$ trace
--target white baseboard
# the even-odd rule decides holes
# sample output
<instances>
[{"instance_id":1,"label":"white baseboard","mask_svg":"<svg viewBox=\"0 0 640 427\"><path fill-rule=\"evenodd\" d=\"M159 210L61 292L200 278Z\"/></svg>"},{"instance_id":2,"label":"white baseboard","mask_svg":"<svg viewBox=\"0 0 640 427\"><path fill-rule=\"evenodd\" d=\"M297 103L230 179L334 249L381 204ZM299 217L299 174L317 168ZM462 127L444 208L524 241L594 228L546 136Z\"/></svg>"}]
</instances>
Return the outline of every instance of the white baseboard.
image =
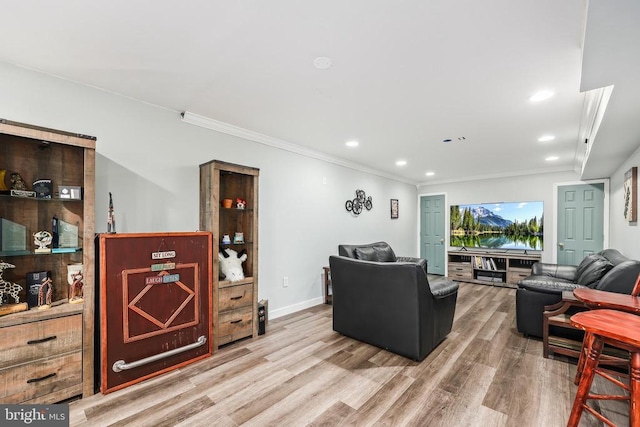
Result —
<instances>
[{"instance_id":1,"label":"white baseboard","mask_svg":"<svg viewBox=\"0 0 640 427\"><path fill-rule=\"evenodd\" d=\"M324 297L319 297L313 299L285 307L273 310L269 310L268 317L270 319L274 319L280 317L303 310L314 306L319 305L324 303Z\"/></svg>"}]
</instances>

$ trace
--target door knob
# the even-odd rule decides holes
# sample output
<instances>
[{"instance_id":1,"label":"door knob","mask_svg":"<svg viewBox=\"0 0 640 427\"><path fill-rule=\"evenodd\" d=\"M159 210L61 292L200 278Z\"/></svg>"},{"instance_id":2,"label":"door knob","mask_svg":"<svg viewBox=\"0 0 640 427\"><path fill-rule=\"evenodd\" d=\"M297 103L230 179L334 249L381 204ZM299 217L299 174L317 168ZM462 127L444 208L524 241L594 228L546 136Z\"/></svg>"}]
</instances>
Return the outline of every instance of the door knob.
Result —
<instances>
[{"instance_id":1,"label":"door knob","mask_svg":"<svg viewBox=\"0 0 640 427\"><path fill-rule=\"evenodd\" d=\"M564 243L559 243L558 245L562 250L564 247Z\"/></svg>"},{"instance_id":2,"label":"door knob","mask_svg":"<svg viewBox=\"0 0 640 427\"><path fill-rule=\"evenodd\" d=\"M440 239L440 243L444 243L444 239Z\"/></svg>"}]
</instances>

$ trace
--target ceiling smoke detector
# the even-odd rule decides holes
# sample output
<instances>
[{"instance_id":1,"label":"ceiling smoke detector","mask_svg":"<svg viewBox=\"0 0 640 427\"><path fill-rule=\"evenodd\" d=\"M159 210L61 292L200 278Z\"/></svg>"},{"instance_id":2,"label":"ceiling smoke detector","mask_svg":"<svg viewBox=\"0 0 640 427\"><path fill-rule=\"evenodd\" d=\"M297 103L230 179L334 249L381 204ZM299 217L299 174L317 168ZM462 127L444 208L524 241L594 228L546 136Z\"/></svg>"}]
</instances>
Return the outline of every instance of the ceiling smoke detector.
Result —
<instances>
[{"instance_id":1,"label":"ceiling smoke detector","mask_svg":"<svg viewBox=\"0 0 640 427\"><path fill-rule=\"evenodd\" d=\"M321 70L327 69L331 67L332 63L331 59L327 57L316 57L313 61L314 66L319 69L323 69Z\"/></svg>"}]
</instances>

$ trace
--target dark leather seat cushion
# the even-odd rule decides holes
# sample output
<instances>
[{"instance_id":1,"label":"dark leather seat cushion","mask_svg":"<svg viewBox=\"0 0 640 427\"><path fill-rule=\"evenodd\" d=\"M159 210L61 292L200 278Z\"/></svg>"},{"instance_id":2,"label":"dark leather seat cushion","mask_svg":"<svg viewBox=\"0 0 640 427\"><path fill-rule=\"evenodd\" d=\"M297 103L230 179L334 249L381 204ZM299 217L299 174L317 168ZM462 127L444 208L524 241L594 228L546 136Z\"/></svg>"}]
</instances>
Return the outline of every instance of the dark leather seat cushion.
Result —
<instances>
[{"instance_id":1,"label":"dark leather seat cushion","mask_svg":"<svg viewBox=\"0 0 640 427\"><path fill-rule=\"evenodd\" d=\"M376 244L376 245L357 247L354 250L354 254L356 259L368 261L383 262L395 262L396 258L395 254L389 245Z\"/></svg>"},{"instance_id":2,"label":"dark leather seat cushion","mask_svg":"<svg viewBox=\"0 0 640 427\"><path fill-rule=\"evenodd\" d=\"M394 262L396 261L396 257L394 252L393 251L390 246L382 247L384 246L374 246L373 248L378 258L379 263L380 262Z\"/></svg>"},{"instance_id":3,"label":"dark leather seat cushion","mask_svg":"<svg viewBox=\"0 0 640 427\"><path fill-rule=\"evenodd\" d=\"M614 267L614 266L608 259L601 255L596 254L586 256L579 265L576 271L576 282L577 284L591 288L595 288L606 273Z\"/></svg>"},{"instance_id":4,"label":"dark leather seat cushion","mask_svg":"<svg viewBox=\"0 0 640 427\"><path fill-rule=\"evenodd\" d=\"M376 252L373 247L359 247L354 249L355 258L360 260L371 261L378 261L378 256Z\"/></svg>"}]
</instances>

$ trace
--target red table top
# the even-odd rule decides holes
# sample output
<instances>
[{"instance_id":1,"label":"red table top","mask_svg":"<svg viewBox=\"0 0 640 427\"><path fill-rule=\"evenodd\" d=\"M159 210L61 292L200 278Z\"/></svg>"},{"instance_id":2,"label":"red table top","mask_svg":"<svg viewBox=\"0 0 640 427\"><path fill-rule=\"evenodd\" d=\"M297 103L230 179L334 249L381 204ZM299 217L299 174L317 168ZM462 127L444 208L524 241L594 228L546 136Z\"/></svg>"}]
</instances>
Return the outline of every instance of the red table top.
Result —
<instances>
[{"instance_id":1,"label":"red table top","mask_svg":"<svg viewBox=\"0 0 640 427\"><path fill-rule=\"evenodd\" d=\"M571 316L571 324L576 327L601 336L602 337L615 340L620 343L631 345L622 347L630 351L637 352L640 347L640 317L632 314L616 310L602 309L580 312Z\"/></svg>"},{"instance_id":2,"label":"red table top","mask_svg":"<svg viewBox=\"0 0 640 427\"><path fill-rule=\"evenodd\" d=\"M640 297L636 297L629 295L597 290L586 288L578 288L573 291L575 297L589 307L594 308L598 308L618 310L636 314L640 314Z\"/></svg>"}]
</instances>

